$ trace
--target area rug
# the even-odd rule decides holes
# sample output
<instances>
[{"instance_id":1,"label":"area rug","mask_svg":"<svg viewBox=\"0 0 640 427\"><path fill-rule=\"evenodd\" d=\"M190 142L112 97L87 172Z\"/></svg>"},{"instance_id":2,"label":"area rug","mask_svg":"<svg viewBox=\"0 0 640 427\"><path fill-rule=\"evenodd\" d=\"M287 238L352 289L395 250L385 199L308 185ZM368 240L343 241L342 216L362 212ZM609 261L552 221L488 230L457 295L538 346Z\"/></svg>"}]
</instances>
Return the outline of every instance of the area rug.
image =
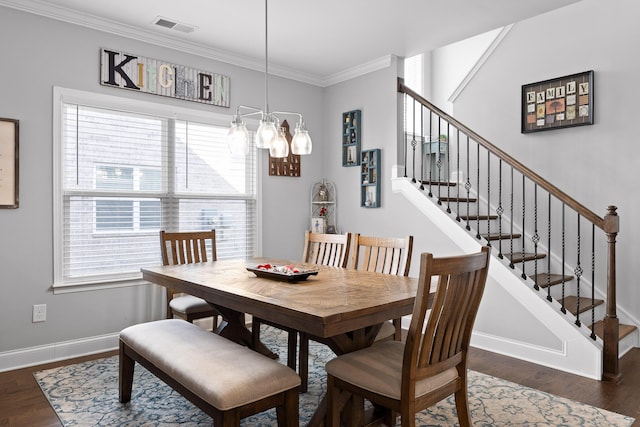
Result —
<instances>
[{"instance_id":1,"label":"area rug","mask_svg":"<svg viewBox=\"0 0 640 427\"><path fill-rule=\"evenodd\" d=\"M111 357L43 371L36 372L34 376L64 426L181 426L186 427L211 426L211 418L140 366L136 365L131 403L123 404L118 403L118 357ZM469 371L469 403L472 421L475 426L516 426L539 427L545 426L618 427L629 426L634 422L632 418L566 399L473 371ZM300 425L306 425L325 391L325 377L324 364L335 356L326 346L311 342L308 392L300 395ZM416 426L441 427L458 426L453 396L416 416ZM286 355L287 333L265 326L261 336L266 345L279 354ZM242 426L253 427L278 426L274 409L242 420Z\"/></svg>"}]
</instances>

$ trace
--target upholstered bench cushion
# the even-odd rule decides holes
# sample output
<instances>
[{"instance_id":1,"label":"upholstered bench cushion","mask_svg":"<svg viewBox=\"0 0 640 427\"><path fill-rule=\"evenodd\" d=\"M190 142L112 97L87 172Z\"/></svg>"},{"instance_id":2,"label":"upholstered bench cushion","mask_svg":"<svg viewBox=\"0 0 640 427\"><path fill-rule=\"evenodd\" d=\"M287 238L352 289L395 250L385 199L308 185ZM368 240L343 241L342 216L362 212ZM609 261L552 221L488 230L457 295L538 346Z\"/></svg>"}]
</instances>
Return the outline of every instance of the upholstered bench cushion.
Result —
<instances>
[{"instance_id":1,"label":"upholstered bench cushion","mask_svg":"<svg viewBox=\"0 0 640 427\"><path fill-rule=\"evenodd\" d=\"M401 391L402 366L404 349L404 343L397 341L379 342L371 347L342 355L326 363L326 371L333 376L385 396L395 399L400 399ZM437 375L416 383L416 397L421 396L458 378L457 369L453 367Z\"/></svg>"},{"instance_id":2,"label":"upholstered bench cushion","mask_svg":"<svg viewBox=\"0 0 640 427\"><path fill-rule=\"evenodd\" d=\"M168 319L135 325L124 329L120 334L120 340L129 347L204 400L220 410L226 410L250 403L295 387L300 384L300 378L292 369L218 335L206 331L188 322L178 319Z\"/></svg>"},{"instance_id":3,"label":"upholstered bench cushion","mask_svg":"<svg viewBox=\"0 0 640 427\"><path fill-rule=\"evenodd\" d=\"M206 312L212 311L212 306L203 299L190 295L181 295L173 298L169 303L169 305L172 310L180 313L191 314Z\"/></svg>"}]
</instances>

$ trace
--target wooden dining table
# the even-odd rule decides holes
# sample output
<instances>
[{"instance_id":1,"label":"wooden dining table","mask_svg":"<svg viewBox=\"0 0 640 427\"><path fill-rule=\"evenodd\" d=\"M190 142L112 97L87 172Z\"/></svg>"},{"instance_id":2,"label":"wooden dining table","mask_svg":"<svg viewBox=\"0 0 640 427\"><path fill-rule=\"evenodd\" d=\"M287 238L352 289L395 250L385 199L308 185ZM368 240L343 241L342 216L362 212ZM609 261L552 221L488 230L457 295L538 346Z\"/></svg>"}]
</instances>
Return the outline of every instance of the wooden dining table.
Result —
<instances>
[{"instance_id":1,"label":"wooden dining table","mask_svg":"<svg viewBox=\"0 0 640 427\"><path fill-rule=\"evenodd\" d=\"M221 334L268 356L274 357L273 353L261 343L254 343L244 319L246 313L282 326L306 333L324 342L338 355L370 346L385 321L411 314L418 285L417 278L381 274L343 268L306 264L294 261L264 258L251 258L238 260L223 260L207 263L151 267L141 268L144 280L202 298L218 309L225 319ZM268 264L281 266L292 265L303 271L317 271L317 275L310 275L305 280L290 282L280 276L276 279L259 277L252 271L246 269ZM309 423L310 426L322 425L326 410L326 402L324 398Z\"/></svg>"}]
</instances>

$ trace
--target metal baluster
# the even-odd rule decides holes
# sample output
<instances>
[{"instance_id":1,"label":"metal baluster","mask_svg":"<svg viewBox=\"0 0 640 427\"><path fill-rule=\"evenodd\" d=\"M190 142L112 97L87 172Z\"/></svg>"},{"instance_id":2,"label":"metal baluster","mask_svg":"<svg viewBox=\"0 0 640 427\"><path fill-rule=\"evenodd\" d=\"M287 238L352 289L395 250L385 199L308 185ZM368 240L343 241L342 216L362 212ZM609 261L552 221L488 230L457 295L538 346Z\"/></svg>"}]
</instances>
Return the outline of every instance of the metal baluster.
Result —
<instances>
[{"instance_id":1,"label":"metal baluster","mask_svg":"<svg viewBox=\"0 0 640 427\"><path fill-rule=\"evenodd\" d=\"M460 184L459 176L458 174L456 182L456 221L460 222L461 220L459 213L460 213ZM460 150L459 146L460 136L460 130L456 129L457 134L456 141L456 170L459 174L460 169Z\"/></svg>"},{"instance_id":2,"label":"metal baluster","mask_svg":"<svg viewBox=\"0 0 640 427\"><path fill-rule=\"evenodd\" d=\"M526 221L525 223L526 215L526 183L525 179L526 179L525 175L522 175L522 236L523 236L521 241L522 243L521 249L522 247L521 257L522 271L521 278L526 280L527 278L525 271L526 266L525 259L525 244L526 238L525 240Z\"/></svg>"},{"instance_id":3,"label":"metal baluster","mask_svg":"<svg viewBox=\"0 0 640 427\"><path fill-rule=\"evenodd\" d=\"M404 152L404 177L407 178L407 164L408 148L407 150L408 143L407 120L407 98L410 97L406 94L404 94L403 103L404 116L403 117L403 128L405 137Z\"/></svg>"},{"instance_id":4,"label":"metal baluster","mask_svg":"<svg viewBox=\"0 0 640 427\"><path fill-rule=\"evenodd\" d=\"M498 218L498 235L502 235L502 217L504 210L502 204L502 159L499 159L499 187L498 192L499 190L498 199L499 197L498 204L497 212ZM499 251L499 258L502 259L505 257L502 251L502 239L498 239Z\"/></svg>"},{"instance_id":5,"label":"metal baluster","mask_svg":"<svg viewBox=\"0 0 640 427\"><path fill-rule=\"evenodd\" d=\"M476 179L478 200L476 206L476 237L479 241L481 239L480 230L480 223L479 206L480 184L480 144L476 142L477 152L477 157L476 162L477 174Z\"/></svg>"},{"instance_id":6,"label":"metal baluster","mask_svg":"<svg viewBox=\"0 0 640 427\"><path fill-rule=\"evenodd\" d=\"M580 222L581 218L579 213L577 219L577 264L574 270L576 277L577 288L576 291L576 319L575 323L577 326L581 326L580 318L580 285L582 273L583 271L581 265L581 241Z\"/></svg>"},{"instance_id":7,"label":"metal baluster","mask_svg":"<svg viewBox=\"0 0 640 427\"><path fill-rule=\"evenodd\" d=\"M466 157L467 161L466 179L465 186L467 196L466 205L466 213L467 217L466 221L467 223L465 227L467 231L471 231L470 223L470 219L469 212L470 206L469 197L471 185L469 171L470 173L470 153L469 140L469 136L467 135L467 145L466 149L467 153Z\"/></svg>"},{"instance_id":8,"label":"metal baluster","mask_svg":"<svg viewBox=\"0 0 640 427\"><path fill-rule=\"evenodd\" d=\"M490 216L491 208L491 204L490 189L491 187L490 176L491 166L490 168L491 154L487 149L487 235L491 235L491 214ZM487 246L492 247L491 241L487 238Z\"/></svg>"},{"instance_id":9,"label":"metal baluster","mask_svg":"<svg viewBox=\"0 0 640 427\"><path fill-rule=\"evenodd\" d=\"M450 181L448 176L445 176L443 181L446 182L447 196L447 213L451 213L452 212L450 207L451 203L450 186ZM447 165L446 171L448 174L450 173L449 168L448 143L449 145L450 141L450 125L451 124L447 123L447 161L446 165ZM439 155L440 163L442 159L440 155L442 150L440 149L438 150L440 151Z\"/></svg>"},{"instance_id":10,"label":"metal baluster","mask_svg":"<svg viewBox=\"0 0 640 427\"><path fill-rule=\"evenodd\" d=\"M547 299L550 303L552 301L551 292L551 283L550 285L551 277L551 227L552 223L551 214L551 193L548 193L548 243L547 247L548 252L547 259Z\"/></svg>"},{"instance_id":11,"label":"metal baluster","mask_svg":"<svg viewBox=\"0 0 640 427\"><path fill-rule=\"evenodd\" d=\"M420 122L421 146L421 151L420 149L421 157L421 168L420 190L424 190L424 170L425 166L424 163L425 155L424 151L425 147L424 141L425 143L424 120L424 111L425 107L421 105Z\"/></svg>"},{"instance_id":12,"label":"metal baluster","mask_svg":"<svg viewBox=\"0 0 640 427\"><path fill-rule=\"evenodd\" d=\"M433 197L432 188L432 180L433 182L432 176L433 172L431 159L432 153L432 143L431 138L432 140L431 134L432 136L433 118L433 111L429 109L429 185L429 190L428 195L429 197Z\"/></svg>"},{"instance_id":13,"label":"metal baluster","mask_svg":"<svg viewBox=\"0 0 640 427\"><path fill-rule=\"evenodd\" d=\"M565 205L563 202L562 209L562 234L561 232L562 240L562 261L561 276L562 294L561 299L562 303L561 312L566 315L566 308L564 303L565 293L565 279L564 275L565 267L565 255L566 241L565 218Z\"/></svg>"},{"instance_id":14,"label":"metal baluster","mask_svg":"<svg viewBox=\"0 0 640 427\"><path fill-rule=\"evenodd\" d=\"M412 134L412 138L411 143L413 155L413 161L412 159L413 164L412 183L416 183L416 177L415 179L416 173L415 174L416 156L416 148L417 142L415 138L415 125L416 127L415 118L415 111L416 101L414 98L414 101L412 105L412 127L413 125Z\"/></svg>"},{"instance_id":15,"label":"metal baluster","mask_svg":"<svg viewBox=\"0 0 640 427\"><path fill-rule=\"evenodd\" d=\"M514 270L515 267L513 261L513 233L514 211L514 169L515 168L511 167L511 179L510 210L510 241L510 262L509 267Z\"/></svg>"},{"instance_id":16,"label":"metal baluster","mask_svg":"<svg viewBox=\"0 0 640 427\"><path fill-rule=\"evenodd\" d=\"M591 302L592 306L591 313L591 333L590 337L594 340L596 340L596 335L594 331L595 317L595 224L592 224L592 229L591 231L592 235L591 244L592 242L591 255Z\"/></svg>"},{"instance_id":17,"label":"metal baluster","mask_svg":"<svg viewBox=\"0 0 640 427\"><path fill-rule=\"evenodd\" d=\"M435 162L437 172L436 181L438 192L437 204L442 206L441 194L442 190L442 186L439 184L441 180L441 170L440 149L440 145L441 123L442 119L438 114L438 132L437 145L436 160L436 164Z\"/></svg>"},{"instance_id":18,"label":"metal baluster","mask_svg":"<svg viewBox=\"0 0 640 427\"><path fill-rule=\"evenodd\" d=\"M534 183L534 234L532 237L532 241L534 245L534 277L538 278L537 277L538 273L538 245L540 238L538 232L538 214L537 191L538 185ZM538 291L540 290L537 280L534 285L534 289Z\"/></svg>"}]
</instances>

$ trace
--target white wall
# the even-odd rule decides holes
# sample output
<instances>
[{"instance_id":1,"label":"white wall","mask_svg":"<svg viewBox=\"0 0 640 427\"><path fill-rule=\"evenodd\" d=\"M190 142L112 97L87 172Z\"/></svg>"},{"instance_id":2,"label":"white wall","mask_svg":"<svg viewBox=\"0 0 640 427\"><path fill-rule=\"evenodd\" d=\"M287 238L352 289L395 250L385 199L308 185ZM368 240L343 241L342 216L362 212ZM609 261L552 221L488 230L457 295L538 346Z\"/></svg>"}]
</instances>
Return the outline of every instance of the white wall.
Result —
<instances>
[{"instance_id":1,"label":"white wall","mask_svg":"<svg viewBox=\"0 0 640 427\"><path fill-rule=\"evenodd\" d=\"M604 216L608 205L617 205L620 218L620 231L617 241L617 298L621 311L635 319L640 319L640 288L636 284L634 265L640 255L640 230L636 222L640 215L640 202L635 163L640 154L634 116L640 90L634 83L640 73L640 57L636 54L640 31L637 21L640 4L633 0L614 0L610 1L584 0L575 4L516 24L469 84L454 104L455 116L483 136L598 214ZM594 69L594 125L526 134L520 134L520 85Z\"/></svg>"},{"instance_id":2,"label":"white wall","mask_svg":"<svg viewBox=\"0 0 640 427\"><path fill-rule=\"evenodd\" d=\"M79 341L100 336L111 336L127 326L159 316L152 285L54 295L51 288L53 271L52 210L52 96L53 86L58 86L203 110L230 115L237 104L262 106L264 99L264 74L177 51L6 8L0 6L0 55L2 59L0 109L0 117L20 119L20 207L14 210L0 209L0 352L0 371L3 359L15 364L28 363L28 353L41 354L43 358L61 357ZM263 252L273 256L300 257L302 231L308 227L308 196L312 183L322 178L324 137L323 124L322 90L317 87L271 76L270 82L270 106L285 111L302 111L314 142L314 154L303 158L300 178L267 176L267 153L262 151L263 172L260 177L262 187L264 230ZM231 109L211 106L101 86L99 82L99 50L104 47L172 62L231 76ZM47 322L31 323L31 312L33 304L47 304ZM88 352L96 346L87 345Z\"/></svg>"},{"instance_id":3,"label":"white wall","mask_svg":"<svg viewBox=\"0 0 640 427\"><path fill-rule=\"evenodd\" d=\"M450 100L452 95L474 67L502 29L499 28L459 42L448 45L434 51L431 58L432 64L429 75L431 80L432 96L428 98L432 103L440 108L448 114L453 115L453 104Z\"/></svg>"}]
</instances>

